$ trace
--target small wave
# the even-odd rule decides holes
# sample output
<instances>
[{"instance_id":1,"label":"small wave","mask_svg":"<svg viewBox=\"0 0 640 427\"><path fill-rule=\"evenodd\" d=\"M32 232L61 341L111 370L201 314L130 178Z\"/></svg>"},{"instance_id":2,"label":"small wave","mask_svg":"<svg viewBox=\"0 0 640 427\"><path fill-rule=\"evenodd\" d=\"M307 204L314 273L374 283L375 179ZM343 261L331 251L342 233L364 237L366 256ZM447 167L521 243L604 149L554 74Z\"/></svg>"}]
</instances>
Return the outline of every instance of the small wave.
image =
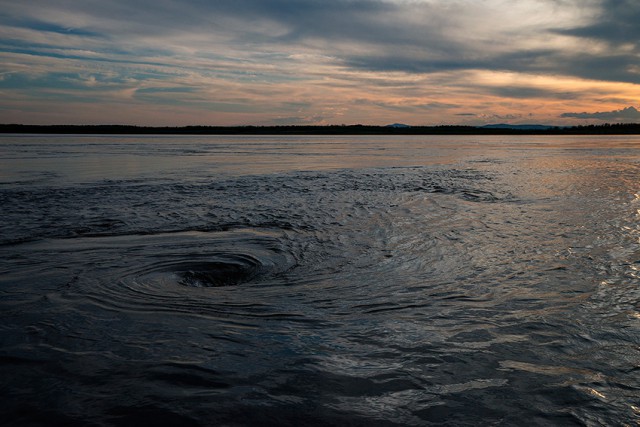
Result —
<instances>
[{"instance_id":1,"label":"small wave","mask_svg":"<svg viewBox=\"0 0 640 427\"><path fill-rule=\"evenodd\" d=\"M49 187L36 186L0 189L0 203L3 207L3 222L0 226L0 243L8 243L45 238L65 238L144 234L182 230L212 230L226 228L274 228L296 230L316 229L346 212L340 207L352 205L374 210L388 203L393 203L399 195L421 197L431 194L443 194L474 202L499 202L510 198L508 189L499 186L490 173L469 169L436 169L424 167L393 167L325 172L291 172L286 174L267 176L246 176L205 181L169 182L150 179L144 180L103 181L85 185Z\"/></svg>"}]
</instances>

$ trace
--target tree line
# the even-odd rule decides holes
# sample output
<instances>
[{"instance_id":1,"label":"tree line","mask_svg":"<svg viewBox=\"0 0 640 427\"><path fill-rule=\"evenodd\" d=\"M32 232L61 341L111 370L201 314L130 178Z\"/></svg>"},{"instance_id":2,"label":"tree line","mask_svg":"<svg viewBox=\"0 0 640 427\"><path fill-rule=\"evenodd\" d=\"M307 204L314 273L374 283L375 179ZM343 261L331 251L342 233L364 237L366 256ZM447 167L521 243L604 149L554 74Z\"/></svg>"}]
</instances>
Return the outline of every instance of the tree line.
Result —
<instances>
[{"instance_id":1,"label":"tree line","mask_svg":"<svg viewBox=\"0 0 640 427\"><path fill-rule=\"evenodd\" d=\"M325 125L321 126L309 125L255 126L200 126L162 127L123 125L44 125L0 124L0 133L39 134L127 134L138 135L142 134L155 135L163 134L170 135L532 135L619 134L640 134L640 123L619 123L611 124L607 123L599 125L584 125L564 127L550 127L542 129L532 129L512 127L484 127L453 125L396 127L392 126L354 125Z\"/></svg>"}]
</instances>

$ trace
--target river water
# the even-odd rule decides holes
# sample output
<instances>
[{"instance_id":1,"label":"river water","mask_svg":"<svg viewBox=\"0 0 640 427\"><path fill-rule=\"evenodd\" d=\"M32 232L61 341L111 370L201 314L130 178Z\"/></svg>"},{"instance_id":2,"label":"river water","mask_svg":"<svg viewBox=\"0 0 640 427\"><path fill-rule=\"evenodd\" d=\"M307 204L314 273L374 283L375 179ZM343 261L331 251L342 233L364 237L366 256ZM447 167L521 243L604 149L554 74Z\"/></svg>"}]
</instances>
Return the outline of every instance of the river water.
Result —
<instances>
[{"instance_id":1,"label":"river water","mask_svg":"<svg viewBox=\"0 0 640 427\"><path fill-rule=\"evenodd\" d=\"M249 137L4 135L0 137L0 422L4 425L203 425L251 426L256 425L405 425L638 425L640 419L640 136L367 136L347 137L253 136Z\"/></svg>"}]
</instances>

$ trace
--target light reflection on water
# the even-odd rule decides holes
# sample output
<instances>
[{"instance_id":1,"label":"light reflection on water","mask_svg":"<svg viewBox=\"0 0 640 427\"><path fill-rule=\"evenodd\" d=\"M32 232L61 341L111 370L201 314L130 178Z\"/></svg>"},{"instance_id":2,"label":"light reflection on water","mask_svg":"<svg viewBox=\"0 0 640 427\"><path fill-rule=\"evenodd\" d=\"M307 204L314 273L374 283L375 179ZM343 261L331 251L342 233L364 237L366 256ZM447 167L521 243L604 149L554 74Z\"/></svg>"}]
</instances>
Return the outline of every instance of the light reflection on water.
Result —
<instances>
[{"instance_id":1,"label":"light reflection on water","mask_svg":"<svg viewBox=\"0 0 640 427\"><path fill-rule=\"evenodd\" d=\"M638 212L639 139L635 137L230 137L4 136L0 138L0 204L4 207L0 231L2 374L5 381L2 411L15 424L131 424L142 420L178 424L236 424L466 425L470 424L611 425L637 423L640 297L637 279L640 259Z\"/></svg>"},{"instance_id":2,"label":"light reflection on water","mask_svg":"<svg viewBox=\"0 0 640 427\"><path fill-rule=\"evenodd\" d=\"M323 136L290 137L282 136L207 136L203 137L181 136L84 136L50 135L44 136L6 135L0 137L0 170L5 184L40 175L48 185L56 185L58 181L74 183L106 179L156 178L166 176L192 179L253 174L265 174L304 170L309 171L357 168L453 164L470 160L479 163L494 163L503 158L511 159L515 157L548 165L559 158L577 162L586 155L605 158L610 162L637 162L635 155L640 143L635 136L606 136L606 146L602 144L603 137L583 136L576 137L558 136L520 136L515 141L513 136L411 136L399 138L386 136L355 136L349 137Z\"/></svg>"}]
</instances>

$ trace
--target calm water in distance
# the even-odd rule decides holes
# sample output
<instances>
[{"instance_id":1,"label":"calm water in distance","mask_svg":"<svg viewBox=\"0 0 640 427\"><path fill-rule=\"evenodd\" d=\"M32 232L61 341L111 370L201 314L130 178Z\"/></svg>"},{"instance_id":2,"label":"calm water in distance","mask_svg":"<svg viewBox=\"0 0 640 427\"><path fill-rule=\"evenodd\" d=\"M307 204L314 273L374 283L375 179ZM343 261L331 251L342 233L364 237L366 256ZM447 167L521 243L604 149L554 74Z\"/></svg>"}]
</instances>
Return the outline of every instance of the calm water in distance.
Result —
<instances>
[{"instance_id":1,"label":"calm water in distance","mask_svg":"<svg viewBox=\"0 0 640 427\"><path fill-rule=\"evenodd\" d=\"M463 425L637 425L640 418L640 136L249 136L116 136L4 135L0 137L0 424L5 425L230 425L458 426Z\"/></svg>"}]
</instances>

